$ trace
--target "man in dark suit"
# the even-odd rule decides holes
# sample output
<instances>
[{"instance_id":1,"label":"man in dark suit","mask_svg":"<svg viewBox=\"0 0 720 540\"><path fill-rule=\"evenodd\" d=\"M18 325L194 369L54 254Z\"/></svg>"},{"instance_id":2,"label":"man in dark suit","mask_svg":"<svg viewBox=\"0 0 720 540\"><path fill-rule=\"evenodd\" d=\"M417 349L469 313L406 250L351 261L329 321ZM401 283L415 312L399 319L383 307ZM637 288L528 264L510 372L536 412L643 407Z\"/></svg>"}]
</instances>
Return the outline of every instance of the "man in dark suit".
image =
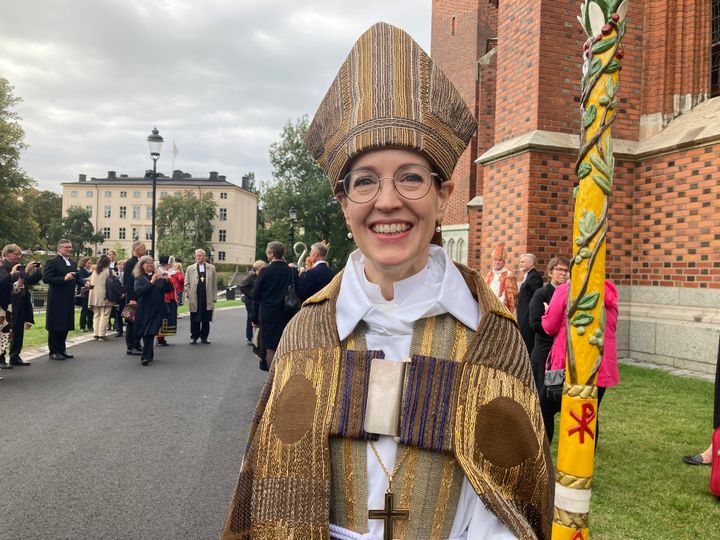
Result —
<instances>
[{"instance_id":1,"label":"man in dark suit","mask_svg":"<svg viewBox=\"0 0 720 540\"><path fill-rule=\"evenodd\" d=\"M310 253L305 265L309 264L310 268L306 270L301 270L298 281L297 293L299 298L303 301L316 293L326 286L332 279L334 275L326 260L328 248L324 243L319 242L312 245Z\"/></svg>"},{"instance_id":2,"label":"man in dark suit","mask_svg":"<svg viewBox=\"0 0 720 540\"><path fill-rule=\"evenodd\" d=\"M132 256L125 261L122 280L125 293L125 304L137 307L137 303L134 284L133 270L140 257L144 256L146 252L146 246L143 241L135 240L132 245ZM125 332L127 355L141 355L142 353L140 342L142 336L136 336L134 322L128 319Z\"/></svg>"},{"instance_id":3,"label":"man in dark suit","mask_svg":"<svg viewBox=\"0 0 720 540\"><path fill-rule=\"evenodd\" d=\"M74 318L75 310L74 299L76 286L80 283L76 263L69 258L72 251L72 243L66 239L61 239L58 243L57 256L47 261L43 275L43 281L49 286L46 316L46 329L48 333L49 357L54 360L63 360L74 357L66 352L66 340L68 331L74 330Z\"/></svg>"},{"instance_id":4,"label":"man in dark suit","mask_svg":"<svg viewBox=\"0 0 720 540\"><path fill-rule=\"evenodd\" d=\"M530 302L536 290L543 286L543 280L540 274L535 268L536 258L533 254L528 253L521 256L519 260L519 270L524 276L519 289L516 312L521 334L529 354L532 353L535 337L535 333L531 327L529 319L529 308Z\"/></svg>"}]
</instances>

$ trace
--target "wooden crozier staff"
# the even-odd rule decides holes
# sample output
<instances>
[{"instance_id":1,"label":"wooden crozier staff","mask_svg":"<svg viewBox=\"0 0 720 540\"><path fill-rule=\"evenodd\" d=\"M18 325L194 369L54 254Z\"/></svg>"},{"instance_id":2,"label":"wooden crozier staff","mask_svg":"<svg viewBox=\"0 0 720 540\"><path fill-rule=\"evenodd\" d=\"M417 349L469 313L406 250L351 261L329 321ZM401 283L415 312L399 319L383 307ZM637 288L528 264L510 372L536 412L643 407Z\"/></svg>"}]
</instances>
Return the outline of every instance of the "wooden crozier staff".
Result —
<instances>
[{"instance_id":1,"label":"wooden crozier staff","mask_svg":"<svg viewBox=\"0 0 720 540\"><path fill-rule=\"evenodd\" d=\"M589 37L585 44L581 98L582 119L579 156L576 166L579 183L575 190L574 237L570 292L568 297L566 374L562 400L557 459L555 506L552 534L553 540L587 540L589 536L589 509L594 461L597 402L596 378L603 352L605 322L604 303L605 257L608 203L613 181L614 159L610 127L616 118L618 79L623 53L621 43L625 30L624 20L629 0L585 0L581 6L580 22Z\"/></svg>"}]
</instances>

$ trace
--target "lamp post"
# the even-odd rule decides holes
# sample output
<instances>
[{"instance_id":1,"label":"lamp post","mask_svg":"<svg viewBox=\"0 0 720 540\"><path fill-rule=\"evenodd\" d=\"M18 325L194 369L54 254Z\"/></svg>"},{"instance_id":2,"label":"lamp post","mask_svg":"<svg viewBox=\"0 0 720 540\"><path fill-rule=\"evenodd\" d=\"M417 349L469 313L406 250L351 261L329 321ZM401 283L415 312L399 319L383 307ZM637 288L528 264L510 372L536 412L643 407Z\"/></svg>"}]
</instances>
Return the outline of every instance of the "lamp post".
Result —
<instances>
[{"instance_id":1,"label":"lamp post","mask_svg":"<svg viewBox=\"0 0 720 540\"><path fill-rule=\"evenodd\" d=\"M297 210L292 206L289 210L290 225L289 236L289 247L290 253L292 253L294 244L295 232L295 224L297 220Z\"/></svg>"},{"instance_id":2,"label":"lamp post","mask_svg":"<svg viewBox=\"0 0 720 540\"><path fill-rule=\"evenodd\" d=\"M163 140L156 127L155 127L147 138L148 146L149 144L150 155L153 160L153 171L152 194L152 214L151 237L151 255L155 258L155 240L156 236L155 232L156 226L156 186L157 178L156 163L160 156L160 151L162 146Z\"/></svg>"}]
</instances>

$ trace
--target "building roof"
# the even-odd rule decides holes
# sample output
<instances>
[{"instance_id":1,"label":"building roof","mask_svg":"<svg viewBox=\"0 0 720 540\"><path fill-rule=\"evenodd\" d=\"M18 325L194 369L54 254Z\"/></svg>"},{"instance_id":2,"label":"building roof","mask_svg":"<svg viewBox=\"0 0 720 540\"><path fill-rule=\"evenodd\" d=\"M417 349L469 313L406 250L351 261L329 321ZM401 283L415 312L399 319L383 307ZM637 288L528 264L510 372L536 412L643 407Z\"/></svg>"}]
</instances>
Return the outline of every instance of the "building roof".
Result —
<instances>
[{"instance_id":1,"label":"building roof","mask_svg":"<svg viewBox=\"0 0 720 540\"><path fill-rule=\"evenodd\" d=\"M205 185L209 187L232 187L245 190L250 192L247 177L243 177L241 186L228 181L224 175L219 175L217 172L211 171L208 177L195 177L181 170L175 170L171 177L159 172L157 174L157 185L175 185L177 186L188 185L196 186L201 185ZM62 182L61 185L68 185L79 186L91 184L102 185L116 185L120 186L133 185L147 185L152 183L152 171L146 171L145 176L130 176L126 174L122 174L118 175L115 171L108 171L107 177L100 178L94 177L87 178L87 174L78 174L78 180L73 182Z\"/></svg>"}]
</instances>

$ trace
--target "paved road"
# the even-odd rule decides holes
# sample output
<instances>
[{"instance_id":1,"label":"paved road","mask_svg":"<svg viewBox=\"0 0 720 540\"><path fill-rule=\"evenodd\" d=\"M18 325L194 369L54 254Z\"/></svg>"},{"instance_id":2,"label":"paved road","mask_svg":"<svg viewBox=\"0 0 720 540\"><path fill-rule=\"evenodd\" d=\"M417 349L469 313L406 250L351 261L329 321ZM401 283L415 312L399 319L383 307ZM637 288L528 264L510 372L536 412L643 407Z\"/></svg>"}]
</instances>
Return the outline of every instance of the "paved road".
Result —
<instances>
[{"instance_id":1,"label":"paved road","mask_svg":"<svg viewBox=\"0 0 720 540\"><path fill-rule=\"evenodd\" d=\"M0 539L217 539L237 476L248 427L265 376L244 339L245 311L241 309L218 310L212 326L211 345L189 345L189 319L179 321L179 335L170 339L172 346L156 349L155 363L143 368L138 358L125 355L124 339L112 338L106 343L87 342L68 349L76 358L61 363L43 356L32 361L32 366L1 372L0 391Z\"/></svg>"}]
</instances>

